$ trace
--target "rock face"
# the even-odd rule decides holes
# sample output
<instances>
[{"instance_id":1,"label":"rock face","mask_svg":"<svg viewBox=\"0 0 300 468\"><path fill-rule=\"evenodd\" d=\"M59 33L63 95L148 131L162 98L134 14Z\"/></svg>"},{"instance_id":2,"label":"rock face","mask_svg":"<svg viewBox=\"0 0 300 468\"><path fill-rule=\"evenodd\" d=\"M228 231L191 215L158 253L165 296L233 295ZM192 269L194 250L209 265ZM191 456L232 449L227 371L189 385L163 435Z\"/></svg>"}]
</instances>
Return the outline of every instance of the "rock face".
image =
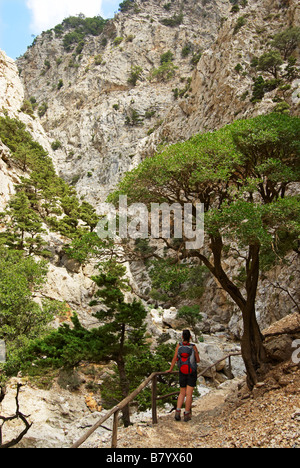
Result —
<instances>
[{"instance_id":1,"label":"rock face","mask_svg":"<svg viewBox=\"0 0 300 468\"><path fill-rule=\"evenodd\" d=\"M63 389L56 384L52 387L51 391L43 390L27 385L21 388L19 397L20 411L28 416L29 422L33 424L25 438L18 444L18 448L68 448L87 430L86 428L94 425L104 414L97 412L102 409L97 407L97 411L93 411L89 407L90 397L86 395L78 393L73 393ZM12 379L9 384L6 390L6 395L1 405L0 410L2 416L10 416L15 413L16 405L15 399L16 395L16 385L19 379ZM3 442L11 440L23 430L25 425L19 420L14 424L6 425L3 432L4 438ZM106 439L111 433L104 429L100 428L89 441L96 443L102 438ZM110 426L109 420L106 427ZM33 400L34 402L34 412L33 409Z\"/></svg>"},{"instance_id":2,"label":"rock face","mask_svg":"<svg viewBox=\"0 0 300 468\"><path fill-rule=\"evenodd\" d=\"M62 176L75 185L79 193L95 204L103 201L125 172L134 167L143 159L152 154L158 144L186 139L196 132L217 128L238 118L254 116L274 109L274 93L269 93L262 103L254 104L250 102L253 79L252 59L262 54L270 37L287 26L299 24L299 2L292 0L283 3L278 0L251 1L237 13L232 12L232 4L227 0L216 0L212 2L174 1L167 6L163 0L137 0L133 9L116 15L114 19L108 22L100 37L89 36L80 54L76 56L75 45L69 52L64 48L62 38L52 30L44 33L18 62L27 98L34 97L39 105L47 102L47 109L41 121L50 138L61 142L62 146L54 154L55 163ZM295 80L283 97L294 111L299 105L299 80ZM161 67L162 55L170 51L174 67L169 74L152 76L152 71ZM133 67L141 67L135 86L129 80Z\"/></svg>"},{"instance_id":3,"label":"rock face","mask_svg":"<svg viewBox=\"0 0 300 468\"><path fill-rule=\"evenodd\" d=\"M100 37L88 37L79 59L65 50L62 39L52 31L43 34L18 62L27 97L35 97L39 105L46 102L48 109L41 121L50 138L61 142L62 146L54 155L56 166L64 178L75 184L79 193L95 204L103 201L125 172L132 168L154 150L160 139L150 134L160 127L174 105L174 90L187 90L195 67L197 55L212 44L216 38L221 19L229 14L231 4L226 0L220 0L212 2L196 2L189 0L183 4L177 0L171 3L167 11L163 0L137 1L135 9L118 15L108 23ZM167 73L151 79L151 72L160 68L163 62L162 56L170 51L173 64ZM132 67L140 67L140 74L135 86L129 82ZM173 26L162 24L163 20L177 18L177 24ZM60 79L63 86L58 89ZM194 56L194 64L190 62Z\"/></svg>"},{"instance_id":4,"label":"rock face","mask_svg":"<svg viewBox=\"0 0 300 468\"><path fill-rule=\"evenodd\" d=\"M97 207L115 187L124 173L134 167L143 159L152 155L159 144L167 144L188 138L195 133L217 128L238 118L252 117L275 109L277 98L286 101L294 114L298 113L300 98L299 79L292 80L289 90L268 92L260 103L251 103L253 79L262 73L266 80L272 78L270 74L259 72L251 66L252 60L265 52L271 36L289 26L299 26L299 2L292 0L285 2L277 0L249 1L238 13L232 12L232 3L226 0L217 0L210 2L188 0L184 5L177 0L167 5L161 0L137 0L131 9L119 13L107 23L100 37L88 36L79 55L74 44L69 51L64 46L63 37L53 30L43 33L18 63L27 98L34 97L39 107L47 103L44 115L39 119L50 141L59 141L62 145L54 152L50 147L50 153L60 174L77 188L77 192ZM260 323L263 328L296 308L291 296L297 301L297 276L291 270L278 267L267 274L259 289L257 307ZM240 314L216 282L210 277L201 303L205 332L223 332L228 329L235 337L240 337L242 328ZM169 75L160 74L153 78L153 70L159 70L168 53L172 65ZM140 67L136 83L129 83L133 67ZM276 287L286 278L291 278L285 292ZM237 264L229 261L225 268L234 270ZM22 90L18 83L18 93L22 97Z\"/></svg>"}]
</instances>

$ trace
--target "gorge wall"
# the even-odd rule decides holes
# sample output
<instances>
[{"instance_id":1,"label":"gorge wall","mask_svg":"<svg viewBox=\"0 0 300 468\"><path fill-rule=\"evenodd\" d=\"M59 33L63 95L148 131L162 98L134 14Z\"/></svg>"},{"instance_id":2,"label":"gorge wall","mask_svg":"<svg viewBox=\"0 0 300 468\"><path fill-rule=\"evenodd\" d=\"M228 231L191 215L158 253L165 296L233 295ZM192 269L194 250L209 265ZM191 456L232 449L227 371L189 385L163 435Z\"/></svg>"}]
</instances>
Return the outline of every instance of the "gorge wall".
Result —
<instances>
[{"instance_id":1,"label":"gorge wall","mask_svg":"<svg viewBox=\"0 0 300 468\"><path fill-rule=\"evenodd\" d=\"M275 34L289 26L299 26L299 3L294 0L285 1L271 0L239 2L239 12L233 11L231 2L224 0L194 2L190 0L184 3L176 0L167 5L161 0L136 0L128 10L117 14L114 19L107 21L102 32L98 36L87 35L82 43L76 42L66 47L65 38L73 29L63 24L37 37L24 56L17 60L18 74L16 64L1 53L1 85L0 108L11 116L21 119L35 138L49 153L59 174L76 188L79 195L97 207L116 186L123 174L154 153L158 146L189 138L194 133L218 128L238 118L251 117L274 110L279 99L289 105L291 114L298 115L300 98L300 80L296 77L285 91L274 90L265 94L262 101L251 103L253 80L261 73L251 66L254 57L260 56L267 48ZM93 285L89 278L93 267L79 268L67 260L63 252L64 238L49 232L49 241L56 253L51 265L45 295L65 301L82 316L86 324L93 322L88 304L93 293ZM296 308L291 296L297 301L297 267L295 258L288 270L277 266L261 284L258 299L258 311L263 327ZM228 326L236 336L240 335L241 326L239 314L212 278L208 279L201 306L207 320L203 328L207 331L221 331ZM4 206L12 193L19 174L16 168L7 166L7 149L3 148L1 180L2 193L1 202ZM134 265L133 274L141 289L148 289L147 280L143 285L144 271L141 265ZM35 104L31 114L20 110L25 98ZM237 266L232 259L226 267L233 270ZM277 287L282 278L285 292ZM267 80L269 73L263 74Z\"/></svg>"}]
</instances>

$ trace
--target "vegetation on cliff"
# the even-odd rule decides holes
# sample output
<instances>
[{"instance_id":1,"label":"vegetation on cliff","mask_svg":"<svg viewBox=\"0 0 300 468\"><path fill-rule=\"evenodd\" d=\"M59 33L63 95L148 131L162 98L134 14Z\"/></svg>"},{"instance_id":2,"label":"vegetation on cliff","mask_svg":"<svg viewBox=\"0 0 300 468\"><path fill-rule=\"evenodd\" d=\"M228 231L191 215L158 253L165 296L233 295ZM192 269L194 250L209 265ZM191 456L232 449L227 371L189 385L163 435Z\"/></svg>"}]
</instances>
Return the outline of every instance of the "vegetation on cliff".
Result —
<instances>
[{"instance_id":1,"label":"vegetation on cliff","mask_svg":"<svg viewBox=\"0 0 300 468\"><path fill-rule=\"evenodd\" d=\"M300 118L274 113L248 120L237 121L217 131L195 136L188 141L168 147L151 159L147 159L136 169L129 173L120 184L120 189L109 198L117 204L120 194L127 194L129 203L177 203L181 205L189 202L194 204L199 200L204 204L205 216L205 231L208 238L209 251L185 249L185 242L166 242L166 248L175 251L178 261L194 258L207 267L241 310L244 324L244 333L242 341L242 351L247 370L249 386L253 388L264 371L268 360L255 312L255 304L261 267L268 267L278 258L282 258L289 250L298 249L297 241L300 229L299 197L291 195L288 191L290 185L299 180L300 172L299 160L300 152L299 140ZM237 279L224 270L223 261L229 255L234 255L240 263L240 274Z\"/></svg>"}]
</instances>

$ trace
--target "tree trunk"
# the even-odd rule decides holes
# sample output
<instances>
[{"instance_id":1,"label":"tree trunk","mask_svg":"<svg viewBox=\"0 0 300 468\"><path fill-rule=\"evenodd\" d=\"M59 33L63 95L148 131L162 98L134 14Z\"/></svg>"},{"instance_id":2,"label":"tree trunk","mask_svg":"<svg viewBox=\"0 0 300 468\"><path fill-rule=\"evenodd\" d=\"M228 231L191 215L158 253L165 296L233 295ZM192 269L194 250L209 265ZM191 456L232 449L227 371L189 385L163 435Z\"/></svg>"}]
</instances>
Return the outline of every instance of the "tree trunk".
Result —
<instances>
[{"instance_id":1,"label":"tree trunk","mask_svg":"<svg viewBox=\"0 0 300 468\"><path fill-rule=\"evenodd\" d=\"M221 237L211 237L211 247L214 257L214 266L205 257L201 256L201 258L212 273L218 280L223 288L231 297L238 306L242 313L244 328L244 333L241 343L242 349L242 353L247 372L247 377L249 389L252 389L266 370L267 357L263 342L263 338L256 317L256 312L255 307L259 277L260 263L259 255L260 253L260 245L250 245L246 262L246 272L247 276L246 285L247 297L245 299L237 285L234 284L223 269L221 261L222 257L223 243Z\"/></svg>"},{"instance_id":2,"label":"tree trunk","mask_svg":"<svg viewBox=\"0 0 300 468\"><path fill-rule=\"evenodd\" d=\"M127 377L125 368L124 353L125 334L126 330L126 325L122 323L121 332L121 337L120 342L119 355L117 360L117 364L120 378L120 383L122 395L124 399L129 395L129 383ZM123 421L126 428L130 425L130 414L129 405L127 405L122 411L123 417Z\"/></svg>"},{"instance_id":3,"label":"tree trunk","mask_svg":"<svg viewBox=\"0 0 300 468\"><path fill-rule=\"evenodd\" d=\"M253 388L266 371L267 355L264 346L263 339L256 317L255 306L248 303L247 304L242 312L243 314L244 332L241 343L243 359L247 370L247 381L249 389L252 390Z\"/></svg>"},{"instance_id":4,"label":"tree trunk","mask_svg":"<svg viewBox=\"0 0 300 468\"><path fill-rule=\"evenodd\" d=\"M117 363L120 379L120 384L121 388L122 396L125 399L129 394L129 385L125 370L125 365L124 361L121 357ZM129 405L127 405L122 411L123 416L123 420L125 427L126 427L130 426L131 422L130 421L130 412Z\"/></svg>"},{"instance_id":5,"label":"tree trunk","mask_svg":"<svg viewBox=\"0 0 300 468\"><path fill-rule=\"evenodd\" d=\"M247 372L247 380L250 391L255 386L259 379L266 371L267 354L266 353L263 342L263 335L262 335L257 321L255 305L259 278L259 270L260 264L259 257L260 249L259 245L254 245L249 247L249 251L248 258L246 262L246 268L247 278L246 282L247 298L245 305L242 309L244 332L242 340L242 353Z\"/></svg>"},{"instance_id":6,"label":"tree trunk","mask_svg":"<svg viewBox=\"0 0 300 468\"><path fill-rule=\"evenodd\" d=\"M241 343L242 349L242 353L247 372L247 378L250 391L269 368L267 366L268 362L267 355L263 342L264 340L257 322L255 305L259 278L260 264L260 245L250 245L247 258L245 258L246 262L246 290L247 294L245 298L238 286L229 278L222 265L222 252L224 247L221 235L219 236L210 236L211 242L210 248L213 254L214 260L213 264L207 257L196 251L191 255L199 258L206 266L218 281L222 287L230 296L242 312L244 328L244 333Z\"/></svg>"}]
</instances>

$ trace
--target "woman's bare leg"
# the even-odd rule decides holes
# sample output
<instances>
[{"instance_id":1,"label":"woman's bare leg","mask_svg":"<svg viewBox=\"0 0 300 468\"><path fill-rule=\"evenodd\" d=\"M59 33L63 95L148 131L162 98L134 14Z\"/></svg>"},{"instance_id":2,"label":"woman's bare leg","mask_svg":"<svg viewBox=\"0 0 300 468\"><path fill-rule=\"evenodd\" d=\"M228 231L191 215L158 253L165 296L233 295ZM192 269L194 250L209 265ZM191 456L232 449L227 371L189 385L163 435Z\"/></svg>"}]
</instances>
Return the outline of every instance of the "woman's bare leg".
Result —
<instances>
[{"instance_id":1,"label":"woman's bare leg","mask_svg":"<svg viewBox=\"0 0 300 468\"><path fill-rule=\"evenodd\" d=\"M183 405L184 401L186 397L186 391L187 389L185 388L181 388L180 394L178 398L177 405L177 409L181 409Z\"/></svg>"},{"instance_id":2,"label":"woman's bare leg","mask_svg":"<svg viewBox=\"0 0 300 468\"><path fill-rule=\"evenodd\" d=\"M191 410L193 398L194 387L187 386L186 391L186 404L185 409L186 413L190 412Z\"/></svg>"}]
</instances>

